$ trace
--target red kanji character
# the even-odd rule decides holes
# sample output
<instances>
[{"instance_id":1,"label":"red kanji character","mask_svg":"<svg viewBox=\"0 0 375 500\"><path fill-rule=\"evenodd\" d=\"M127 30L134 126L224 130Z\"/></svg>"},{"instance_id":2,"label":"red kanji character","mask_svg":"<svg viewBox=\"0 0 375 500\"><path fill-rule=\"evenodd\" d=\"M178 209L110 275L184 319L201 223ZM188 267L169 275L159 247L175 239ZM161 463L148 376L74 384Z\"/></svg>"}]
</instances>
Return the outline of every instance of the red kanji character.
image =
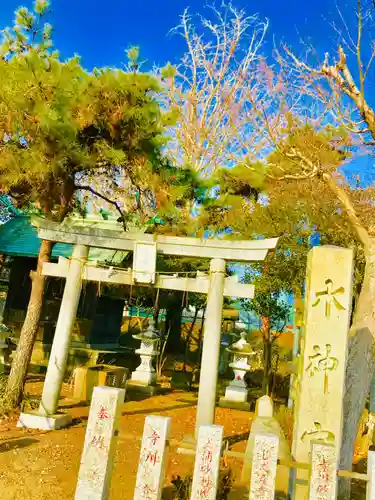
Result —
<instances>
[{"instance_id":1,"label":"red kanji character","mask_svg":"<svg viewBox=\"0 0 375 500\"><path fill-rule=\"evenodd\" d=\"M147 452L145 462L151 461L149 462L153 465L155 465L158 460L158 452L156 451L152 451L154 452Z\"/></svg>"},{"instance_id":2,"label":"red kanji character","mask_svg":"<svg viewBox=\"0 0 375 500\"><path fill-rule=\"evenodd\" d=\"M98 419L101 420L109 419L111 417L108 414L107 409L105 407L101 406L99 411L97 415Z\"/></svg>"},{"instance_id":3,"label":"red kanji character","mask_svg":"<svg viewBox=\"0 0 375 500\"><path fill-rule=\"evenodd\" d=\"M324 457L323 457L321 462L318 464L319 476L322 480L327 481L329 480L329 472L328 463L325 459Z\"/></svg>"},{"instance_id":4,"label":"red kanji character","mask_svg":"<svg viewBox=\"0 0 375 500\"><path fill-rule=\"evenodd\" d=\"M213 483L210 477L203 477L201 481L201 485L199 493L200 497L204 497L203 498L207 496L211 490L213 486Z\"/></svg>"},{"instance_id":5,"label":"red kanji character","mask_svg":"<svg viewBox=\"0 0 375 500\"><path fill-rule=\"evenodd\" d=\"M329 489L328 484L320 484L317 488L317 493L328 493L329 491Z\"/></svg>"},{"instance_id":6,"label":"red kanji character","mask_svg":"<svg viewBox=\"0 0 375 500\"><path fill-rule=\"evenodd\" d=\"M200 472L207 474L211 472L212 468L212 452L210 451L206 451L208 452L205 452L202 458L202 462L200 468Z\"/></svg>"},{"instance_id":7,"label":"red kanji character","mask_svg":"<svg viewBox=\"0 0 375 500\"><path fill-rule=\"evenodd\" d=\"M150 439L153 446L155 446L156 443L161 436L154 430L153 431L153 432L149 439Z\"/></svg>"}]
</instances>

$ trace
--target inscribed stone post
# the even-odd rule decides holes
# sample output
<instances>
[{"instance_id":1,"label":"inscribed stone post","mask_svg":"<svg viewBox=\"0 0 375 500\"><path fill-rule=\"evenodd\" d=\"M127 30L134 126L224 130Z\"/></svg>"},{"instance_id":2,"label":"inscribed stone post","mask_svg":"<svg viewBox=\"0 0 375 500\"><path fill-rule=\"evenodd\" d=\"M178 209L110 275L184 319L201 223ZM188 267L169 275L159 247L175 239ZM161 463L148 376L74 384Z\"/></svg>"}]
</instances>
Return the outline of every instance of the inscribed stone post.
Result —
<instances>
[{"instance_id":1,"label":"inscribed stone post","mask_svg":"<svg viewBox=\"0 0 375 500\"><path fill-rule=\"evenodd\" d=\"M196 452L192 489L191 500L216 500L218 485L221 450L223 434L223 427L214 425L202 425L199 429Z\"/></svg>"},{"instance_id":2,"label":"inscribed stone post","mask_svg":"<svg viewBox=\"0 0 375 500\"><path fill-rule=\"evenodd\" d=\"M273 500L275 496L275 487L279 440L277 436L270 434L257 434L255 438L253 453L250 493L250 500Z\"/></svg>"},{"instance_id":3,"label":"inscribed stone post","mask_svg":"<svg viewBox=\"0 0 375 500\"><path fill-rule=\"evenodd\" d=\"M112 469L112 465L116 447L120 416L121 412L121 407L124 401L125 390L121 389L105 387L95 387L93 394L81 462L75 498L75 500L107 500L109 493Z\"/></svg>"},{"instance_id":4,"label":"inscribed stone post","mask_svg":"<svg viewBox=\"0 0 375 500\"><path fill-rule=\"evenodd\" d=\"M368 479L366 493L366 500L375 500L375 451L369 450L368 454L367 463L367 471Z\"/></svg>"},{"instance_id":5,"label":"inscribed stone post","mask_svg":"<svg viewBox=\"0 0 375 500\"><path fill-rule=\"evenodd\" d=\"M140 458L136 482L134 500L160 500L162 491L164 477L165 455L170 429L170 417L147 416L145 422L141 448Z\"/></svg>"},{"instance_id":6,"label":"inscribed stone post","mask_svg":"<svg viewBox=\"0 0 375 500\"><path fill-rule=\"evenodd\" d=\"M370 390L370 400L369 409L370 413L375 413L375 377L373 377L372 380Z\"/></svg>"},{"instance_id":7,"label":"inscribed stone post","mask_svg":"<svg viewBox=\"0 0 375 500\"><path fill-rule=\"evenodd\" d=\"M320 442L312 442L311 463L311 473L309 489L309 500L336 500L337 480L338 455L334 444L327 444Z\"/></svg>"},{"instance_id":8,"label":"inscribed stone post","mask_svg":"<svg viewBox=\"0 0 375 500\"><path fill-rule=\"evenodd\" d=\"M338 457L340 449L342 429L344 384L351 302L353 255L352 250L336 247L321 246L315 247L310 251L308 259L305 306L305 326L304 351L301 358L301 366L298 396L296 402L292 453L296 461L305 462L310 461L310 448L312 439L333 443ZM297 486L294 499L302 500L307 498L307 486ZM306 479L306 471L298 470L296 479Z\"/></svg>"}]
</instances>

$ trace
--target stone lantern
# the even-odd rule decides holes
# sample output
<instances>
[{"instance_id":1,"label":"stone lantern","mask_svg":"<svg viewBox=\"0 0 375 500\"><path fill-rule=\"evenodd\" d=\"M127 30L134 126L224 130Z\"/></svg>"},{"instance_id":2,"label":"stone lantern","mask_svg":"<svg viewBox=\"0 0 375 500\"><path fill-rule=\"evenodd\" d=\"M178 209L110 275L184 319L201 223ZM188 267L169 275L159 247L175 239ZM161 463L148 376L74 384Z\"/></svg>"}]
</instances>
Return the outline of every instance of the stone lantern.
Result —
<instances>
[{"instance_id":1,"label":"stone lantern","mask_svg":"<svg viewBox=\"0 0 375 500\"><path fill-rule=\"evenodd\" d=\"M233 356L233 361L228 365L234 370L234 378L227 387L223 398L220 398L219 405L224 407L228 407L240 409L250 410L250 404L248 401L248 389L244 379L246 372L250 371L251 367L248 361L256 354L246 339L247 333L244 331L240 333L241 338L226 350Z\"/></svg>"},{"instance_id":2,"label":"stone lantern","mask_svg":"<svg viewBox=\"0 0 375 500\"><path fill-rule=\"evenodd\" d=\"M150 389L155 386L156 380L156 372L153 366L153 360L159 353L159 346L160 334L156 329L154 320L151 320L147 329L138 334L133 335L133 338L141 341L140 348L135 351L135 353L139 354L141 358L141 363L132 374L131 379L128 384L128 386L135 385L139 386L150 387Z\"/></svg>"}]
</instances>

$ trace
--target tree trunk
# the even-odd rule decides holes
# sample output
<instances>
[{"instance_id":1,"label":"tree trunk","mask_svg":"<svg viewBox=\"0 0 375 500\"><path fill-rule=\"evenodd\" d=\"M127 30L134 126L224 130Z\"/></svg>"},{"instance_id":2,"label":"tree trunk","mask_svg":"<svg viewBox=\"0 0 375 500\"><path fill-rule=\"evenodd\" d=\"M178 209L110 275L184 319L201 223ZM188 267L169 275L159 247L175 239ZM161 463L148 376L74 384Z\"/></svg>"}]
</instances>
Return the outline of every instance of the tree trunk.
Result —
<instances>
[{"instance_id":1,"label":"tree trunk","mask_svg":"<svg viewBox=\"0 0 375 500\"><path fill-rule=\"evenodd\" d=\"M264 370L263 375L262 389L263 395L269 395L270 377L272 355L271 331L270 333L271 326L270 323L270 318L266 316L262 316L262 321L263 346Z\"/></svg>"},{"instance_id":2,"label":"tree trunk","mask_svg":"<svg viewBox=\"0 0 375 500\"><path fill-rule=\"evenodd\" d=\"M183 307L182 304L182 293L174 292L174 294L170 294L167 306L165 328L166 326L166 332L170 331L167 343L166 350L169 353L179 353L181 346L181 327Z\"/></svg>"},{"instance_id":3,"label":"tree trunk","mask_svg":"<svg viewBox=\"0 0 375 500\"><path fill-rule=\"evenodd\" d=\"M41 244L36 271L32 271L30 274L32 285L30 298L26 315L22 328L18 344L12 364L10 373L7 384L6 395L15 407L19 405L22 398L24 385L26 378L35 340L39 325L40 318L42 310L45 285L45 278L42 274L43 263L50 261L51 254L53 246L52 242L43 240Z\"/></svg>"},{"instance_id":4,"label":"tree trunk","mask_svg":"<svg viewBox=\"0 0 375 500\"><path fill-rule=\"evenodd\" d=\"M263 344L264 354L264 369L262 387L262 391L263 395L269 395L270 389L270 378L271 370L272 348L272 343L264 340Z\"/></svg>"},{"instance_id":5,"label":"tree trunk","mask_svg":"<svg viewBox=\"0 0 375 500\"><path fill-rule=\"evenodd\" d=\"M189 331L186 337L185 354L183 366L183 370L185 373L187 359L189 354L190 341L193 333L196 322L198 316L199 310L200 309L196 308L193 320L189 329Z\"/></svg>"},{"instance_id":6,"label":"tree trunk","mask_svg":"<svg viewBox=\"0 0 375 500\"><path fill-rule=\"evenodd\" d=\"M374 355L375 323L375 238L366 253L366 263L365 274L360 294L358 298L354 315L354 320L349 333L349 345L345 385L343 427L342 443L340 457L340 469L351 470L355 439L360 419L364 409L375 367ZM350 480L340 477L339 492L339 499L350 500Z\"/></svg>"}]
</instances>

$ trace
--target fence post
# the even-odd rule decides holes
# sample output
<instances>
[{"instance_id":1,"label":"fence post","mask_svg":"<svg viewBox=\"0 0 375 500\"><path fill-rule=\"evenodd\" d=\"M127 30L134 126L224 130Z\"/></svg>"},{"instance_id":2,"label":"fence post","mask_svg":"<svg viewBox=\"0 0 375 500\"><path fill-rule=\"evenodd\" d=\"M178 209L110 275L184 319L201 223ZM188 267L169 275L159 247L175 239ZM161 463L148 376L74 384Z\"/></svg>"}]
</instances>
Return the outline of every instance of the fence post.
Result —
<instances>
[{"instance_id":1,"label":"fence post","mask_svg":"<svg viewBox=\"0 0 375 500\"><path fill-rule=\"evenodd\" d=\"M124 401L125 389L120 389L100 386L94 388L85 438L75 497L75 500L107 500L110 488L113 460L115 452L121 411L121 407Z\"/></svg>"},{"instance_id":2,"label":"fence post","mask_svg":"<svg viewBox=\"0 0 375 500\"><path fill-rule=\"evenodd\" d=\"M253 452L250 491L250 500L273 500L275 496L275 486L277 462L278 455L279 439L276 435L263 433L265 434L258 434L255 436Z\"/></svg>"},{"instance_id":3,"label":"fence post","mask_svg":"<svg viewBox=\"0 0 375 500\"><path fill-rule=\"evenodd\" d=\"M191 500L199 500L203 499L210 500L215 500L217 495L219 475L221 451L223 435L223 427L214 425L201 425L199 429L196 451Z\"/></svg>"},{"instance_id":4,"label":"fence post","mask_svg":"<svg viewBox=\"0 0 375 500\"><path fill-rule=\"evenodd\" d=\"M368 451L367 470L368 480L367 484L366 493L366 500L375 500L375 451L371 450Z\"/></svg>"},{"instance_id":5,"label":"fence post","mask_svg":"<svg viewBox=\"0 0 375 500\"><path fill-rule=\"evenodd\" d=\"M311 443L311 474L309 488L309 500L318 500L324 496L324 500L336 500L337 494L337 472L338 462L335 444L327 444L323 442L316 441Z\"/></svg>"},{"instance_id":6,"label":"fence post","mask_svg":"<svg viewBox=\"0 0 375 500\"><path fill-rule=\"evenodd\" d=\"M145 422L139 463L136 481L134 500L159 500L161 497L164 478L165 454L169 435L171 418L169 417L147 416Z\"/></svg>"}]
</instances>

